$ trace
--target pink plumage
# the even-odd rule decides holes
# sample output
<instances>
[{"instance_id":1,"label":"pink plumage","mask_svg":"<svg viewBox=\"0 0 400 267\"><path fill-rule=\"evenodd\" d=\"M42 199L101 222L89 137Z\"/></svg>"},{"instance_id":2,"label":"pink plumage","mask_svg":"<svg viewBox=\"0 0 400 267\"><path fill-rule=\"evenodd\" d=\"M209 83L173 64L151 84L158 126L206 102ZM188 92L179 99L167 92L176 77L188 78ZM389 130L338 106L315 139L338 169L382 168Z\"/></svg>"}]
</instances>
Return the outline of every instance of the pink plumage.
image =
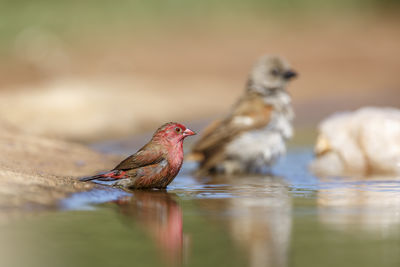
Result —
<instances>
[{"instance_id":1,"label":"pink plumage","mask_svg":"<svg viewBox=\"0 0 400 267\"><path fill-rule=\"evenodd\" d=\"M179 172L183 162L183 140L188 136L194 135L195 133L182 124L170 122L163 125L155 132L151 140L137 152L124 160L111 171L79 179L83 181L97 180L104 181L116 181L113 185L126 187L131 189L148 188L166 188L176 176Z\"/></svg>"}]
</instances>

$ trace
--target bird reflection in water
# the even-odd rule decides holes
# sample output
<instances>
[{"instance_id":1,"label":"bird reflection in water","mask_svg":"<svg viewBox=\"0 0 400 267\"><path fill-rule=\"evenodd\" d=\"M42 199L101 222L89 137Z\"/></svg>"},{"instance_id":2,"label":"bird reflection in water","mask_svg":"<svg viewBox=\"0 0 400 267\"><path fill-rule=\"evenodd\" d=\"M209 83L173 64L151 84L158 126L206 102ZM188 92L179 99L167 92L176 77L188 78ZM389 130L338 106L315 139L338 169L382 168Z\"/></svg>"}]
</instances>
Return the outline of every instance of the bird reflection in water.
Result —
<instances>
[{"instance_id":1,"label":"bird reflection in water","mask_svg":"<svg viewBox=\"0 0 400 267\"><path fill-rule=\"evenodd\" d=\"M319 219L321 222L335 229L345 231L361 230L371 234L382 234L387 236L395 233L399 234L400 214L400 177L380 177L376 177L343 179L331 181L326 178L320 178L330 186L318 191L317 197Z\"/></svg>"},{"instance_id":2,"label":"bird reflection in water","mask_svg":"<svg viewBox=\"0 0 400 267\"><path fill-rule=\"evenodd\" d=\"M163 260L168 264L172 266L178 266L182 264L184 243L187 244L187 239L183 233L183 218L182 210L178 203L173 198L173 196L165 191L135 191L132 196L128 196L115 201L119 208L119 212L124 215L124 218L128 218L130 223L138 223L151 237L160 249Z\"/></svg>"},{"instance_id":3,"label":"bird reflection in water","mask_svg":"<svg viewBox=\"0 0 400 267\"><path fill-rule=\"evenodd\" d=\"M235 177L223 176L214 177L209 180L204 180L207 178L199 178L199 181L205 185L208 192L214 190L215 195L197 200L199 207L211 214L217 214L216 222L223 225L228 231L238 248L244 252L248 258L249 264L246 266L266 266L283 267L288 265L288 252L290 240L292 224L291 213L292 206L289 194L289 188L282 177L254 175L252 176Z\"/></svg>"}]
</instances>

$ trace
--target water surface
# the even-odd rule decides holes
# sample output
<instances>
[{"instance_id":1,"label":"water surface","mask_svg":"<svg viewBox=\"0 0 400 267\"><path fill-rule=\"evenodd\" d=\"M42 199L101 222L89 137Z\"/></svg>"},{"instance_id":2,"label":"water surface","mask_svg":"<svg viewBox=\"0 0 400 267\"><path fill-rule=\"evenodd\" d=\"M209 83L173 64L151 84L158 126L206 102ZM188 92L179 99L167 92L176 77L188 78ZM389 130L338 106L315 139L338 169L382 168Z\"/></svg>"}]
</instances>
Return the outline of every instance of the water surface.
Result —
<instances>
[{"instance_id":1,"label":"water surface","mask_svg":"<svg viewBox=\"0 0 400 267\"><path fill-rule=\"evenodd\" d=\"M131 193L107 187L73 195L59 204L59 211L0 225L1 266L97 266L302 266L306 267L321 266L400 266L400 180L394 177L318 179L309 173L306 166L312 157L311 148L290 149L287 157L281 160L273 170L273 175L235 177L192 177L191 172L195 167L195 163L185 163L182 171L166 191L136 191Z\"/></svg>"}]
</instances>

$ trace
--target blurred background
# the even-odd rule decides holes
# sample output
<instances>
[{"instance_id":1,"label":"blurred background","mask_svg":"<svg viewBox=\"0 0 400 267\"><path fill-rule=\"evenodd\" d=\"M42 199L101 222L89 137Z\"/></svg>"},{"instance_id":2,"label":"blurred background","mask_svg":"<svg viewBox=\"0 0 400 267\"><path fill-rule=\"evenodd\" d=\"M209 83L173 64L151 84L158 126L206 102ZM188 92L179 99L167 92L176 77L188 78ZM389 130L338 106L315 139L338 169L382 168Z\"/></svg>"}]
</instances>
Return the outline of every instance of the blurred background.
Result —
<instances>
[{"instance_id":1,"label":"blurred background","mask_svg":"<svg viewBox=\"0 0 400 267\"><path fill-rule=\"evenodd\" d=\"M0 266L131 266L134 261L143 266L160 266L164 263L188 262L190 266L374 266L400 266L400 185L398 177L318 179L306 169L313 157L310 144L314 143L317 123L331 113L368 105L400 107L400 0L201 0L118 0L34 0L0 0L0 127L2 155L0 159L0 217L10 217L5 207L15 207L24 213L33 209L32 199L53 212L0 225ZM197 131L210 121L225 114L243 91L249 71L255 60L263 54L278 54L286 58L300 75L289 86L296 114L294 143L307 149L293 146L276 167L276 176L209 179L192 177L189 164L185 166L166 192L134 192L132 196L118 199L120 191L93 191L73 194L56 205L57 200L72 192L88 189L70 178L109 168L110 159L69 143L36 138L30 133L93 144L92 148L119 154L132 153L147 140L147 135L167 121L180 121ZM88 211L83 203L100 203L111 201ZM8 124L25 131L24 135L2 127Z\"/></svg>"},{"instance_id":2,"label":"blurred background","mask_svg":"<svg viewBox=\"0 0 400 267\"><path fill-rule=\"evenodd\" d=\"M172 0L154 0L144 1L132 0L110 1L106 0L54 1L47 0L27 1L12 1L0 0L0 113L1 118L30 132L85 142L125 137L137 133L150 131L167 121L179 121L202 124L225 113L242 91L251 65L262 53L283 55L301 75L290 86L297 116L296 123L298 128L312 128L322 118L336 110L357 108L363 105L386 105L399 106L400 88L400 54L398 50L400 46L400 1L394 0L279 0L218 1Z\"/></svg>"}]
</instances>

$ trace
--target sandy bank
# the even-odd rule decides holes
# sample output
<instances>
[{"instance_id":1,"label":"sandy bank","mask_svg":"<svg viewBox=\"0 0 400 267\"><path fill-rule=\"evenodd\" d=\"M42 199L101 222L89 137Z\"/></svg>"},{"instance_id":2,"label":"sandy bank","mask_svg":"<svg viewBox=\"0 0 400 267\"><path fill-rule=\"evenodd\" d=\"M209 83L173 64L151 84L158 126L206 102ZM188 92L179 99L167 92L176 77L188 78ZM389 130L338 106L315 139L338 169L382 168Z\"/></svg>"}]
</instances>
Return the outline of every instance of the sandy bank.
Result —
<instances>
[{"instance_id":1,"label":"sandy bank","mask_svg":"<svg viewBox=\"0 0 400 267\"><path fill-rule=\"evenodd\" d=\"M43 208L56 208L59 200L71 193L91 189L94 185L87 183L82 183L76 180L76 177L95 172L103 169L107 169L118 161L118 158L105 155L95 152L88 148L78 144L46 138L38 136L29 135L4 123L0 122L0 161L0 219L11 217L25 211L36 211Z\"/></svg>"}]
</instances>

